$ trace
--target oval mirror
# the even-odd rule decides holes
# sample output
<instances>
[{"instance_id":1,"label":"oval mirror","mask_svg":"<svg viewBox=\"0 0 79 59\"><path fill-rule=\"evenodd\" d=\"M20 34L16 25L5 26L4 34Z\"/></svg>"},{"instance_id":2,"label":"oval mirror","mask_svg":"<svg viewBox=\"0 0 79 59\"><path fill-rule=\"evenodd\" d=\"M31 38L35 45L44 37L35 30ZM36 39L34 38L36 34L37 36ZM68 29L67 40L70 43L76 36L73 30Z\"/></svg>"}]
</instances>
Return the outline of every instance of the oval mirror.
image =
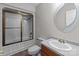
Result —
<instances>
[{"instance_id":1,"label":"oval mirror","mask_svg":"<svg viewBox=\"0 0 79 59\"><path fill-rule=\"evenodd\" d=\"M64 32L68 32L72 31L77 23L77 9L74 3L67 3L63 4L63 5L58 7L56 11L55 17L54 18L54 22L56 26L59 30Z\"/></svg>"}]
</instances>

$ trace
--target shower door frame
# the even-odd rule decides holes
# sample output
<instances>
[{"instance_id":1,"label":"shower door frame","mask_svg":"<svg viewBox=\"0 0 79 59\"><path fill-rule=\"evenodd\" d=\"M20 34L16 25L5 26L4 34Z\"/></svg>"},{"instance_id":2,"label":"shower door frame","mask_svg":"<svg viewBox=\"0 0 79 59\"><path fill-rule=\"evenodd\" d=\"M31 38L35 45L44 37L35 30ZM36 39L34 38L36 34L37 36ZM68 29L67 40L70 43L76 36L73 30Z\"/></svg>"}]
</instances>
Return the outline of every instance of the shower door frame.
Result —
<instances>
[{"instance_id":1,"label":"shower door frame","mask_svg":"<svg viewBox=\"0 0 79 59\"><path fill-rule=\"evenodd\" d=\"M33 14L31 13L29 13L17 10L11 8L7 8L8 10L9 9L21 12L27 14L32 15L32 39L26 40L23 41L22 38L22 20L21 18L20 27L21 25L20 30L20 41L15 42L7 44L5 42L5 12L14 13L16 12L14 12L7 10L6 9L6 8L4 9L2 11L2 45L5 46L18 43L27 41L32 40L33 40L34 34L33 36L34 33L33 28L34 30L33 21ZM19 13L15 13L17 14L19 14Z\"/></svg>"}]
</instances>

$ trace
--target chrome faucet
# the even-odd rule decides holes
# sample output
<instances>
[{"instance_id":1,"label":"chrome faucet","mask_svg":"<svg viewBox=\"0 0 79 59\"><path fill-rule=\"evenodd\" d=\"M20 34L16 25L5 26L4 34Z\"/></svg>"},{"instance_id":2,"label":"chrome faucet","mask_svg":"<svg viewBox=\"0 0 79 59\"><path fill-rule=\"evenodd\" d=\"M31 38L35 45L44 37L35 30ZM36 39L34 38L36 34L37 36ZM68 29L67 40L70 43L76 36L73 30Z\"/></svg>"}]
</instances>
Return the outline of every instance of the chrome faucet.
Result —
<instances>
[{"instance_id":1,"label":"chrome faucet","mask_svg":"<svg viewBox=\"0 0 79 59\"><path fill-rule=\"evenodd\" d=\"M62 39L57 40L59 41L59 42L64 44L66 41Z\"/></svg>"}]
</instances>

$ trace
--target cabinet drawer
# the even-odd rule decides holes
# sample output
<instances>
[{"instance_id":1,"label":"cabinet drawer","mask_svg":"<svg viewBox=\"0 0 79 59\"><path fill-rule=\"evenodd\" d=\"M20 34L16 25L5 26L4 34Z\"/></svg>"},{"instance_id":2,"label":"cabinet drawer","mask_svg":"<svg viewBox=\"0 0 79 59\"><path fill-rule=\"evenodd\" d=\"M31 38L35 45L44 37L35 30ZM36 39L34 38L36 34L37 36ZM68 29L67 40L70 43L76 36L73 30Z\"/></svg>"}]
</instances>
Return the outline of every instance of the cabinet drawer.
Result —
<instances>
[{"instance_id":1,"label":"cabinet drawer","mask_svg":"<svg viewBox=\"0 0 79 59\"><path fill-rule=\"evenodd\" d=\"M41 54L47 55L50 56L60 56L58 54L53 51L49 50L48 48L43 45L41 45L42 50L41 48Z\"/></svg>"}]
</instances>

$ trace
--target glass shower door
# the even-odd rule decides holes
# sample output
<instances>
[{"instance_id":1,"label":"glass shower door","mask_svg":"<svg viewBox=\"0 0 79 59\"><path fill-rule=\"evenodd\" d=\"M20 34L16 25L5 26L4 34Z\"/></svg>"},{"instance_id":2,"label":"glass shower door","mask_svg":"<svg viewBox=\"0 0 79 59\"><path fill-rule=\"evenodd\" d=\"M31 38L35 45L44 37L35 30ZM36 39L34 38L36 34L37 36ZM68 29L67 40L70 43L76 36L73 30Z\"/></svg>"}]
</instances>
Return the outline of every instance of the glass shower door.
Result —
<instances>
[{"instance_id":1,"label":"glass shower door","mask_svg":"<svg viewBox=\"0 0 79 59\"><path fill-rule=\"evenodd\" d=\"M23 16L22 23L22 41L24 41L29 40L33 38L33 34L32 36L33 32L33 28L32 25L33 21L31 16L25 15L27 16Z\"/></svg>"}]
</instances>

